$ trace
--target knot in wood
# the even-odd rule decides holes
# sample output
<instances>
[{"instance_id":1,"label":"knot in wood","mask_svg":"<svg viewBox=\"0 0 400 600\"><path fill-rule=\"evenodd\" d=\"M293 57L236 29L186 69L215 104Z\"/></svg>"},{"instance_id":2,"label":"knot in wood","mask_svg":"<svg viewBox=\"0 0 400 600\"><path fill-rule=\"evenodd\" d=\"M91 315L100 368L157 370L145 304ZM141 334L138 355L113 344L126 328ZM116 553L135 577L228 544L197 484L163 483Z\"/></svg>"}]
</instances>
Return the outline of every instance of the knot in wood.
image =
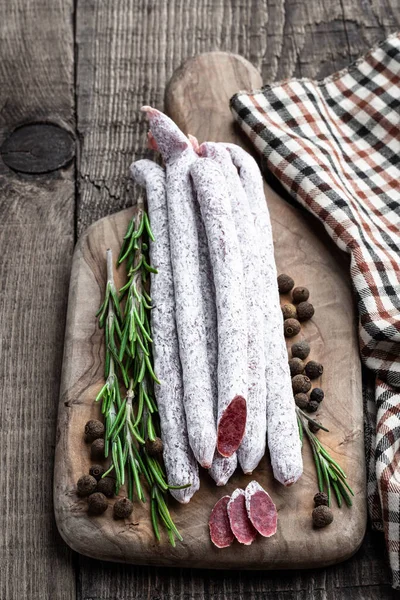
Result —
<instances>
[{"instance_id":1,"label":"knot in wood","mask_svg":"<svg viewBox=\"0 0 400 600\"><path fill-rule=\"evenodd\" d=\"M1 146L0 154L5 164L14 171L30 174L40 174L52 172L63 167L73 159L75 152L75 142L73 136L66 130L56 125L47 123L35 123L21 126L14 130Z\"/></svg>"}]
</instances>

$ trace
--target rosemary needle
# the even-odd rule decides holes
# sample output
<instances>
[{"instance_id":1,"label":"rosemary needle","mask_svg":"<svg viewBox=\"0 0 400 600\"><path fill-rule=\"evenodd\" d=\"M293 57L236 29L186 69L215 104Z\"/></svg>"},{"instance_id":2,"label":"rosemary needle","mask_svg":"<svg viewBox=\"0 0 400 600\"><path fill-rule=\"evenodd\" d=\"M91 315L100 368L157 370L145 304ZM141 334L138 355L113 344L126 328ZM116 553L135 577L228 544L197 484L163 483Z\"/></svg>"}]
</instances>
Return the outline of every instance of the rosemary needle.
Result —
<instances>
[{"instance_id":1,"label":"rosemary needle","mask_svg":"<svg viewBox=\"0 0 400 600\"><path fill-rule=\"evenodd\" d=\"M323 431L329 431L304 413L298 408L296 408L297 417L301 442L303 442L304 432L309 442L313 455L317 476L318 488L321 493L326 490L328 498L329 507L331 503L332 488L333 489L339 508L342 506L343 498L348 507L352 505L351 495L354 496L354 492L348 484L346 480L346 475L343 470L333 458L329 454L315 434L311 431L307 425L307 421L317 424Z\"/></svg>"}]
</instances>

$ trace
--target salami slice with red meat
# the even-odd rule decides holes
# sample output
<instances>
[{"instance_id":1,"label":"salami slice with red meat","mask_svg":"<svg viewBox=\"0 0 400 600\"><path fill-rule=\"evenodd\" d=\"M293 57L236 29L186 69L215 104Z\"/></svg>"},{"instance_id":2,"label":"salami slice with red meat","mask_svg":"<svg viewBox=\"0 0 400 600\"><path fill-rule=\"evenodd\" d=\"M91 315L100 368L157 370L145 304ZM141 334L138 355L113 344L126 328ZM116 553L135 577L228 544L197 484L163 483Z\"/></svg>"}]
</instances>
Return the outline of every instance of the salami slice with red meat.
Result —
<instances>
[{"instance_id":1,"label":"salami slice with red meat","mask_svg":"<svg viewBox=\"0 0 400 600\"><path fill-rule=\"evenodd\" d=\"M277 522L278 514L274 503L269 495L256 481L251 481L245 489L245 498L247 514L254 528L264 537L270 537L276 533L277 529Z\"/></svg>"},{"instance_id":2,"label":"salami slice with red meat","mask_svg":"<svg viewBox=\"0 0 400 600\"><path fill-rule=\"evenodd\" d=\"M230 498L227 494L219 500L215 505L210 515L209 522L210 538L214 545L219 548L224 548L231 545L235 538L230 526L227 508Z\"/></svg>"},{"instance_id":3,"label":"salami slice with red meat","mask_svg":"<svg viewBox=\"0 0 400 600\"><path fill-rule=\"evenodd\" d=\"M247 513L245 492L242 489L238 488L233 493L229 501L227 509L231 529L234 535L239 542L245 545L249 545L253 542L257 535L257 531L254 527L249 518Z\"/></svg>"}]
</instances>

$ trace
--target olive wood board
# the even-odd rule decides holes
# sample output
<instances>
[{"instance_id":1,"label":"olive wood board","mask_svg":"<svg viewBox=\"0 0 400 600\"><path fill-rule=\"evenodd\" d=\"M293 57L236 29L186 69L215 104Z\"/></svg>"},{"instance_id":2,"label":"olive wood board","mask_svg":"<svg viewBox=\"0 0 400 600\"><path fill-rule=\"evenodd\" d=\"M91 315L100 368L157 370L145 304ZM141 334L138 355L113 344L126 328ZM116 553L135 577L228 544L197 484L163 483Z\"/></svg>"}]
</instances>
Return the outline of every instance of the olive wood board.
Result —
<instances>
[{"instance_id":1,"label":"olive wood board","mask_svg":"<svg viewBox=\"0 0 400 600\"><path fill-rule=\"evenodd\" d=\"M317 489L315 468L307 441L303 450L304 473L299 482L287 489L273 480L269 458L265 456L252 476L245 476L238 470L225 487L217 487L204 470L201 475L201 488L187 505L181 505L171 498L169 503L172 516L184 539L173 548L163 532L161 542L155 541L149 515L149 504L136 503L131 519L113 521L111 506L103 516L89 517L86 512L87 502L76 495L76 480L90 468L89 446L84 442L83 429L87 420L100 417L100 406L93 401L103 384L104 350L104 333L98 327L95 314L103 298L106 278L105 251L110 246L117 257L122 239L134 208L107 217L93 224L80 239L76 247L72 265L57 432L54 486L54 501L57 524L62 537L76 551L98 559L138 564L208 568L264 569L317 567L336 563L350 557L362 543L366 524L366 493L361 380L356 321L346 257L338 251L322 228L312 216L291 206L265 185L265 195L271 215L278 271L290 274L297 284L309 287L316 313L293 341L305 337L311 344L311 357L323 363L325 370L318 384L324 389L326 396L316 415L330 431L319 433L320 439L346 472L355 493L354 506L339 510L333 500L334 522L326 529L316 530L312 527L313 496ZM235 126L229 110L229 97L239 89L253 89L261 86L261 76L252 65L239 56L219 52L200 55L189 60L174 74L167 88L165 109L184 131L204 140L227 141L247 146ZM277 534L268 539L259 536L251 546L242 546L236 541L227 549L216 549L209 540L208 518L216 500L238 487L244 488L254 478L269 491L279 511ZM125 273L122 267L116 274L117 287L124 282Z\"/></svg>"}]
</instances>

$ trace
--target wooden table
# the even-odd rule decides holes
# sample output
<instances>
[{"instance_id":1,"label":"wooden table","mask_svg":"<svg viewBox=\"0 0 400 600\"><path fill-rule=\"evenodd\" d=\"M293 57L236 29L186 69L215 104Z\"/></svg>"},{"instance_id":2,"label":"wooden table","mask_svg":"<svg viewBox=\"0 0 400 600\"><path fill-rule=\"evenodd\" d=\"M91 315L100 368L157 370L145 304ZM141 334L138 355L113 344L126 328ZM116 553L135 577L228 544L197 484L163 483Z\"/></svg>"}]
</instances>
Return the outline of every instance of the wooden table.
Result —
<instances>
[{"instance_id":1,"label":"wooden table","mask_svg":"<svg viewBox=\"0 0 400 600\"><path fill-rule=\"evenodd\" d=\"M224 572L157 569L102 563L74 554L60 539L54 523L52 503L52 478L56 415L62 357L64 328L71 257L76 239L92 221L131 204L133 189L128 177L128 164L145 153L146 125L138 109L144 103L162 107L166 81L185 58L200 52L219 49L242 54L260 69L266 82L293 76L321 77L343 67L400 26L400 0L95 0L0 0L0 147L8 137L0 157L0 245L1 249L0 342L0 487L2 496L0 523L0 600L201 600L209 598L225 600L298 599L316 600L385 599L399 597L391 589L382 535L369 532L360 551L347 563L319 571L264 572ZM55 134L45 123L59 127ZM48 139L56 140L50 149Z\"/></svg>"}]
</instances>

